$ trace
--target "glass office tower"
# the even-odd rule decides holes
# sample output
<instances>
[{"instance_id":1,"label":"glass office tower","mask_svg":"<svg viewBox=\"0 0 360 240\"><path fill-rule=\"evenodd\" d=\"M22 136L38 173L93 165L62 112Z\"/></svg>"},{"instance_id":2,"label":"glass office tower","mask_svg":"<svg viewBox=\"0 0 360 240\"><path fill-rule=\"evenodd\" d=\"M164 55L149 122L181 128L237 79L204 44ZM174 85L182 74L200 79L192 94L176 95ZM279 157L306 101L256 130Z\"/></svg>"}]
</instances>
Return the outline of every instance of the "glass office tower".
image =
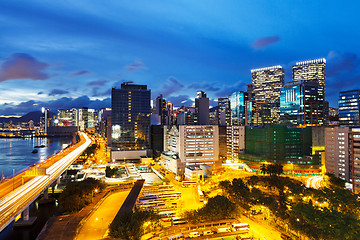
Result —
<instances>
[{"instance_id":1,"label":"glass office tower","mask_svg":"<svg viewBox=\"0 0 360 240\"><path fill-rule=\"evenodd\" d=\"M111 114L112 134L112 151L135 150L150 149L150 114L151 110L150 103L150 98L151 92L148 90L146 85L137 85L126 83L122 83L120 89L113 88L112 91L111 104L112 110Z\"/></svg>"},{"instance_id":2,"label":"glass office tower","mask_svg":"<svg viewBox=\"0 0 360 240\"><path fill-rule=\"evenodd\" d=\"M360 111L359 105L360 93L360 89L356 89L358 90L353 90L340 92L339 97L339 121L340 125L360 125L359 115Z\"/></svg>"},{"instance_id":3,"label":"glass office tower","mask_svg":"<svg viewBox=\"0 0 360 240\"><path fill-rule=\"evenodd\" d=\"M232 125L244 125L245 123L245 110L247 97L247 93L241 91L237 91L237 92L232 93L229 97L231 112L231 119Z\"/></svg>"},{"instance_id":4,"label":"glass office tower","mask_svg":"<svg viewBox=\"0 0 360 240\"><path fill-rule=\"evenodd\" d=\"M291 82L281 90L280 99L280 117L281 123L292 125L312 126L323 125L324 121L323 90L323 86L315 82L303 81L296 82Z\"/></svg>"}]
</instances>

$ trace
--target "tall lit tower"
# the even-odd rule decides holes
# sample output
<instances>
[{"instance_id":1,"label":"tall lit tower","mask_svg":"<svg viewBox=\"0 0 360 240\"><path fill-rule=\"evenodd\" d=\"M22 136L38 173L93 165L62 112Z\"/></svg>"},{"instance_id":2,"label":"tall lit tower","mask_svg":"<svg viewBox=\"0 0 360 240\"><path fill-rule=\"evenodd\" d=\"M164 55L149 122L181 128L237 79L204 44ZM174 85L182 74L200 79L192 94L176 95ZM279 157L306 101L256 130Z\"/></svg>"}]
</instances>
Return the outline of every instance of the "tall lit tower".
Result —
<instances>
[{"instance_id":1,"label":"tall lit tower","mask_svg":"<svg viewBox=\"0 0 360 240\"><path fill-rule=\"evenodd\" d=\"M229 97L231 112L231 124L234 125L245 125L245 110L247 97L247 93L246 93L242 91L236 91L238 92L233 92Z\"/></svg>"},{"instance_id":2,"label":"tall lit tower","mask_svg":"<svg viewBox=\"0 0 360 240\"><path fill-rule=\"evenodd\" d=\"M293 80L294 82L299 81L308 81L315 82L321 85L325 88L325 75L326 59L324 58L319 58L321 59L316 59L305 61L297 62L295 66L294 65L292 69L293 71Z\"/></svg>"},{"instance_id":3,"label":"tall lit tower","mask_svg":"<svg viewBox=\"0 0 360 240\"><path fill-rule=\"evenodd\" d=\"M196 125L208 125L209 123L209 98L207 98L206 93L202 91L197 91L197 96L195 99L195 117L194 121Z\"/></svg>"},{"instance_id":4,"label":"tall lit tower","mask_svg":"<svg viewBox=\"0 0 360 240\"><path fill-rule=\"evenodd\" d=\"M42 107L42 115L40 123L41 121L41 127L43 131L44 134L47 134L47 129L49 126L49 109Z\"/></svg>"},{"instance_id":5,"label":"tall lit tower","mask_svg":"<svg viewBox=\"0 0 360 240\"><path fill-rule=\"evenodd\" d=\"M262 121L257 124L275 124L279 123L280 115L280 92L284 85L284 69L279 65L275 66L256 69L251 69L252 77L252 92L254 100L257 103L253 106L260 106L254 108L255 113L252 114L261 116Z\"/></svg>"},{"instance_id":6,"label":"tall lit tower","mask_svg":"<svg viewBox=\"0 0 360 240\"><path fill-rule=\"evenodd\" d=\"M150 103L150 99L151 91L147 89L147 85L138 85L126 83L121 83L121 89L112 88L111 108L112 108L111 116L112 132L112 160L130 158L137 158L138 155L143 156L147 154L143 150L150 149L150 114L151 110ZM121 153L115 153L115 151L124 151Z\"/></svg>"}]
</instances>

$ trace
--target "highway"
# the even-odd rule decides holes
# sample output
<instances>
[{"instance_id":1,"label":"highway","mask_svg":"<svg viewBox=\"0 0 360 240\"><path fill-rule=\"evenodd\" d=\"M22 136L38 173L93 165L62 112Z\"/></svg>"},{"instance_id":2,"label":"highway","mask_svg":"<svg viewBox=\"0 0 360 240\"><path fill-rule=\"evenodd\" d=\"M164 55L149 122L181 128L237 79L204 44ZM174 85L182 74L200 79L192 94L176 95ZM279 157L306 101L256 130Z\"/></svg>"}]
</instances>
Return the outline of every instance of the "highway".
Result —
<instances>
[{"instance_id":1,"label":"highway","mask_svg":"<svg viewBox=\"0 0 360 240\"><path fill-rule=\"evenodd\" d=\"M308 189L310 187L313 188L318 189L322 187L321 184L321 183L323 180L323 176L313 176L315 177L311 177L307 179L306 180L305 185Z\"/></svg>"},{"instance_id":2,"label":"highway","mask_svg":"<svg viewBox=\"0 0 360 240\"><path fill-rule=\"evenodd\" d=\"M46 171L46 175L42 176L38 176L34 177L26 182L22 185L15 189L4 197L0 199L0 232L9 224L40 195L43 191L45 189L51 185L69 166L91 143L90 139L85 133L81 133L80 136L81 140L72 151L55 162L50 166L47 167Z\"/></svg>"}]
</instances>

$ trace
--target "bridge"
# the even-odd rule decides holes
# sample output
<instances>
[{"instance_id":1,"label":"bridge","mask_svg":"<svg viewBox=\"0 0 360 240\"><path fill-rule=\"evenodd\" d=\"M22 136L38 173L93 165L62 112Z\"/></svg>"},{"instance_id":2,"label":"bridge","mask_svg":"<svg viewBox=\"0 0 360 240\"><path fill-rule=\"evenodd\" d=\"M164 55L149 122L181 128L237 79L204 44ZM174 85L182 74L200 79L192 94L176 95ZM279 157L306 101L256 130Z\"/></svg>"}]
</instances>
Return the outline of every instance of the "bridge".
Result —
<instances>
[{"instance_id":1,"label":"bridge","mask_svg":"<svg viewBox=\"0 0 360 240\"><path fill-rule=\"evenodd\" d=\"M47 190L59 177L82 153L91 143L90 138L84 133L80 133L80 142L64 150L58 154L20 174L0 184L0 232L4 229L22 213L22 221L29 221L29 207L43 192L47 192ZM39 171L35 169L39 167ZM35 175L30 175L35 173Z\"/></svg>"}]
</instances>

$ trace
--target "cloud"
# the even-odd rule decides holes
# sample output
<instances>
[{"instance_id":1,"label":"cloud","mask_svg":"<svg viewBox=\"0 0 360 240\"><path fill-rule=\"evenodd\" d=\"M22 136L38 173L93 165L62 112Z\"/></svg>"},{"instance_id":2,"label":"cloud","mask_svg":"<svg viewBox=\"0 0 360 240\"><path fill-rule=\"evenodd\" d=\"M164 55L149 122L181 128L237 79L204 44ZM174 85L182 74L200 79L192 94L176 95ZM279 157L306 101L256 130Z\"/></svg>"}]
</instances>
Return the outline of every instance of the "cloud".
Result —
<instances>
[{"instance_id":1,"label":"cloud","mask_svg":"<svg viewBox=\"0 0 360 240\"><path fill-rule=\"evenodd\" d=\"M253 48L257 49L265 47L274 43L278 42L281 39L277 36L273 36L269 37L263 37L259 38L255 41L252 44Z\"/></svg>"},{"instance_id":2,"label":"cloud","mask_svg":"<svg viewBox=\"0 0 360 240\"><path fill-rule=\"evenodd\" d=\"M360 60L357 55L353 53L343 52L334 51L330 51L328 54L327 59L327 73L326 71L327 76L332 76L342 71L351 72L355 70L360 64Z\"/></svg>"},{"instance_id":3,"label":"cloud","mask_svg":"<svg viewBox=\"0 0 360 240\"><path fill-rule=\"evenodd\" d=\"M184 84L183 86L176 78L171 76L172 77L169 77L161 87L153 91L153 99L161 94L165 97L166 97L184 88Z\"/></svg>"},{"instance_id":4,"label":"cloud","mask_svg":"<svg viewBox=\"0 0 360 240\"><path fill-rule=\"evenodd\" d=\"M18 115L22 116L29 112L34 111L39 111L43 107L49 108L51 112L57 112L58 109L63 109L80 108L85 107L92 108L97 110L103 108L107 108L111 106L111 98L106 98L102 100L97 99L92 101L88 96L80 96L82 97L75 98L63 97L59 99L44 102L31 100L29 101L19 103L21 104L16 105L12 103L11 104L7 103L0 106L0 115Z\"/></svg>"},{"instance_id":5,"label":"cloud","mask_svg":"<svg viewBox=\"0 0 360 240\"><path fill-rule=\"evenodd\" d=\"M139 59L134 62L136 63L132 63L125 66L125 69L129 72L134 72L140 69L144 69L148 68L144 65L144 63Z\"/></svg>"},{"instance_id":6,"label":"cloud","mask_svg":"<svg viewBox=\"0 0 360 240\"><path fill-rule=\"evenodd\" d=\"M327 56L326 71L326 79L325 83L326 89L326 100L330 101L330 106L335 107L338 105L339 92L344 91L356 89L360 89L360 60L359 56L354 53L335 51L330 51Z\"/></svg>"},{"instance_id":7,"label":"cloud","mask_svg":"<svg viewBox=\"0 0 360 240\"><path fill-rule=\"evenodd\" d=\"M192 88L197 90L208 91L217 91L221 88L217 87L214 87L214 83L194 83L190 85L189 84L188 88Z\"/></svg>"},{"instance_id":8,"label":"cloud","mask_svg":"<svg viewBox=\"0 0 360 240\"><path fill-rule=\"evenodd\" d=\"M48 74L44 72L49 66L47 63L40 62L29 54L21 53L15 53L4 60L0 67L0 82L9 80L18 79L44 80L49 78Z\"/></svg>"},{"instance_id":9,"label":"cloud","mask_svg":"<svg viewBox=\"0 0 360 240\"><path fill-rule=\"evenodd\" d=\"M48 96L62 95L65 94L69 93L68 91L59 89L53 89L49 92Z\"/></svg>"},{"instance_id":10,"label":"cloud","mask_svg":"<svg viewBox=\"0 0 360 240\"><path fill-rule=\"evenodd\" d=\"M231 85L227 84L224 84L219 91L218 91L214 94L218 97L227 97L232 93L236 91L247 91L247 84L251 83L251 81L249 82L238 81Z\"/></svg>"},{"instance_id":11,"label":"cloud","mask_svg":"<svg viewBox=\"0 0 360 240\"><path fill-rule=\"evenodd\" d=\"M194 103L194 101L190 99L188 95L180 95L176 96L169 96L167 100L172 101L170 102L174 104L173 105L177 107L186 106L192 106Z\"/></svg>"},{"instance_id":12,"label":"cloud","mask_svg":"<svg viewBox=\"0 0 360 240\"><path fill-rule=\"evenodd\" d=\"M99 88L98 87L94 87L93 89L92 87L92 95L93 97L97 97L110 96L111 94L111 90L112 89L108 88L104 91L99 91ZM103 90L101 87L100 90Z\"/></svg>"},{"instance_id":13,"label":"cloud","mask_svg":"<svg viewBox=\"0 0 360 240\"><path fill-rule=\"evenodd\" d=\"M103 79L99 79L99 80L92 81L87 83L88 86L104 86L108 81Z\"/></svg>"},{"instance_id":14,"label":"cloud","mask_svg":"<svg viewBox=\"0 0 360 240\"><path fill-rule=\"evenodd\" d=\"M69 78L77 77L85 75L91 74L91 72L86 70L80 70L82 71L75 72L70 74L68 77Z\"/></svg>"},{"instance_id":15,"label":"cloud","mask_svg":"<svg viewBox=\"0 0 360 240\"><path fill-rule=\"evenodd\" d=\"M39 95L43 94L43 92L41 91L36 94Z\"/></svg>"}]
</instances>

